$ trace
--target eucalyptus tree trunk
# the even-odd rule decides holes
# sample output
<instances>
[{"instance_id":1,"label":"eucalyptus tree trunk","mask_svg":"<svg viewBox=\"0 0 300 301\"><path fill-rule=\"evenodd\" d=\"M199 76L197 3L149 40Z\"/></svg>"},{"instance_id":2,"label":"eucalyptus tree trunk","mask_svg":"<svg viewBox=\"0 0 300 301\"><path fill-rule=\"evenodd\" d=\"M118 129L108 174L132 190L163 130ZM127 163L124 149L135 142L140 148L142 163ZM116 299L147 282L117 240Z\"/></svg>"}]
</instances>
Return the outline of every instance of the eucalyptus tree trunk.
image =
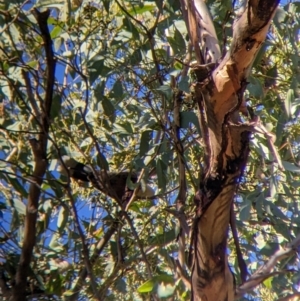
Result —
<instances>
[{"instance_id":1,"label":"eucalyptus tree trunk","mask_svg":"<svg viewBox=\"0 0 300 301\"><path fill-rule=\"evenodd\" d=\"M207 13L204 2L199 0L181 0L183 13L198 63L194 68L193 72L196 78L194 85L194 98L198 104L199 116L206 154L204 171L201 177L199 190L195 198L197 209L192 235L193 262L192 271L192 301L229 301L235 299L235 289L233 276L229 268L226 252L231 207L236 189L246 164L249 151L249 141L251 132L258 126L259 120L251 114L246 118L247 122L242 122L240 116L241 112L246 114L243 96L252 64L265 39L279 0L250 0L245 3L244 10L234 24L232 46L223 59L218 58L215 31L211 22L207 22Z\"/></svg>"}]
</instances>

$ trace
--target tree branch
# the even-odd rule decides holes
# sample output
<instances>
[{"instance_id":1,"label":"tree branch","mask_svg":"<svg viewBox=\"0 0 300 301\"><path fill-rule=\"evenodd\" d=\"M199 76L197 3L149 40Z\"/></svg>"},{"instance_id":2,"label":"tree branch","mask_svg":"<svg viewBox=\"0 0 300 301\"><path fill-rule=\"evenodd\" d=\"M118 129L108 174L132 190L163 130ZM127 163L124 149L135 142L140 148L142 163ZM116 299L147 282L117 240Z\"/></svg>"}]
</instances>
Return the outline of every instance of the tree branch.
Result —
<instances>
[{"instance_id":1,"label":"tree branch","mask_svg":"<svg viewBox=\"0 0 300 301\"><path fill-rule=\"evenodd\" d=\"M269 26L278 4L279 0L262 0L254 1L250 0L244 12L234 25L234 30L232 45L226 56L213 72L202 78L201 65L194 69L197 81L194 85L194 92L195 98L199 104L199 112L205 133L204 140L209 156L206 156L205 169L200 182L200 189L195 198L197 208L192 237L193 237L194 259L192 270L192 301L205 300L209 301L216 300L234 300L234 288L233 277L228 266L228 261L226 252L230 217L230 210L238 183L248 158L250 137L251 131L239 126L241 122L239 112L247 82L247 78L250 73L253 61L266 37ZM197 51L197 44L201 44L201 37L198 28L201 23L194 11L195 4L193 0L189 0L187 5L189 14L188 23L190 38ZM209 59L207 49L202 49L202 58L195 52L199 65ZM236 123L236 127L230 126Z\"/></svg>"},{"instance_id":2,"label":"tree branch","mask_svg":"<svg viewBox=\"0 0 300 301\"><path fill-rule=\"evenodd\" d=\"M113 220L112 224L102 238L98 243L93 254L90 259L90 262L92 267L102 252L104 248L109 241L112 236L116 231L118 229L118 225L123 214L123 212L119 212L117 218ZM84 283L85 280L88 274L86 266L79 272L79 276L77 281L73 289L72 290L74 293L74 295L70 296L69 301L74 301L78 300L80 289Z\"/></svg>"},{"instance_id":3,"label":"tree branch","mask_svg":"<svg viewBox=\"0 0 300 301\"><path fill-rule=\"evenodd\" d=\"M83 257L85 265L85 269L90 278L91 285L94 296L95 299L99 301L101 300L98 293L97 284L93 273L92 266L89 255L89 251L86 243L85 236L81 227L75 204L75 202L71 192L70 186L68 184L67 191L68 195L71 203L73 216L75 224L76 227L81 240Z\"/></svg>"},{"instance_id":4,"label":"tree branch","mask_svg":"<svg viewBox=\"0 0 300 301\"><path fill-rule=\"evenodd\" d=\"M46 63L47 67L46 78L46 90L45 97L42 108L42 114L40 122L42 129L42 133L39 134L38 140L34 139L30 140L35 166L33 172L33 180L35 183L30 184L28 201L26 210L23 245L18 268L15 279L15 283L13 290L12 301L23 301L26 292L27 282L27 277L30 264L32 258L32 254L35 243L37 214L38 212L38 205L41 192L40 187L43 181L47 166L47 144L49 128L50 112L52 103L55 71L55 61L52 46L52 42L47 23L48 18L50 14L48 10L41 13L36 9L34 9L33 13L38 23L41 33L43 39L46 56Z\"/></svg>"},{"instance_id":5,"label":"tree branch","mask_svg":"<svg viewBox=\"0 0 300 301\"><path fill-rule=\"evenodd\" d=\"M236 290L235 295L235 299L239 298L249 291L254 289L258 285L268 278L273 276L272 270L274 269L277 262L298 252L298 248L300 244L300 233L294 240L285 247L282 248L275 252L267 262L261 267L243 284Z\"/></svg>"}]
</instances>

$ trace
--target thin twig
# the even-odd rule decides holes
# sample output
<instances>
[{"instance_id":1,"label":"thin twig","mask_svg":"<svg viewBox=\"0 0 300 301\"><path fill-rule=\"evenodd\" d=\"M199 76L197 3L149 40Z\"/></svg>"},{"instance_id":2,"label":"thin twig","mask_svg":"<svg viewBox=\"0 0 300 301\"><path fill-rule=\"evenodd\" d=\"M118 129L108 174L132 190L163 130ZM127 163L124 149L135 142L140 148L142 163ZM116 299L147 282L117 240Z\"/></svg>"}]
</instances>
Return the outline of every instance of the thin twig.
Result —
<instances>
[{"instance_id":1,"label":"thin twig","mask_svg":"<svg viewBox=\"0 0 300 301\"><path fill-rule=\"evenodd\" d=\"M29 2L31 1L29 0L27 0L23 3L22 3L17 12L17 13L12 20L8 23L6 25L0 32L0 35L5 32L8 28L10 26L18 19L19 15L20 14L23 7ZM11 16L10 15L8 11L2 11L1 9L1 13L4 14L7 18Z\"/></svg>"},{"instance_id":2,"label":"thin twig","mask_svg":"<svg viewBox=\"0 0 300 301\"><path fill-rule=\"evenodd\" d=\"M117 229L121 218L122 218L123 212L119 212L116 219L114 219L112 224L110 227L96 246L93 254L90 259L90 260L91 265L95 265L94 264L99 257L102 252L104 248L110 240L110 239ZM88 275L88 273L86 267L85 267L79 272L79 276L77 281L73 289L71 290L75 293L69 299L69 301L74 301L78 300L79 293L81 288L83 285L85 280Z\"/></svg>"},{"instance_id":3,"label":"thin twig","mask_svg":"<svg viewBox=\"0 0 300 301\"><path fill-rule=\"evenodd\" d=\"M90 261L89 254L89 252L85 238L85 236L80 224L74 199L69 185L68 184L67 192L72 208L72 212L75 224L76 227L81 240L82 246L82 251L86 270L90 278L91 285L93 292L95 298L100 301L101 300L98 296L98 291L96 282L92 269L92 265Z\"/></svg>"},{"instance_id":4,"label":"thin twig","mask_svg":"<svg viewBox=\"0 0 300 301\"><path fill-rule=\"evenodd\" d=\"M158 76L159 77L157 77L160 84L161 85L163 85L163 81L159 75L160 71L161 71L159 62L157 58L156 53L154 48L155 44L154 38L153 36L159 20L160 16L160 11L158 12L157 17L155 21L154 25L151 29L151 31L139 20L137 19L133 16L120 4L118 0L116 0L116 2L121 10L130 18L136 22L139 26L143 28L143 29L146 33L149 40L151 53L153 58L154 64L155 64Z\"/></svg>"}]
</instances>

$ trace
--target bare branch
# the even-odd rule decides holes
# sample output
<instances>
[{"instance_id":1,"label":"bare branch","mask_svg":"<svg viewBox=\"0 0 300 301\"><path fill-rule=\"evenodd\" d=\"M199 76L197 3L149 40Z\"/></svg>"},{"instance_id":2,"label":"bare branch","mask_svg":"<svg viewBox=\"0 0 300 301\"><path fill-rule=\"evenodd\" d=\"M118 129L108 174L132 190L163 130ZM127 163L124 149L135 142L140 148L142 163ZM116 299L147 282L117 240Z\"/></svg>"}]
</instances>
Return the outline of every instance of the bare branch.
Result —
<instances>
[{"instance_id":1,"label":"bare branch","mask_svg":"<svg viewBox=\"0 0 300 301\"><path fill-rule=\"evenodd\" d=\"M185 272L180 264L178 260L175 260L176 266L177 271L181 279L185 285L190 291L191 289L191 282L189 278L185 275Z\"/></svg>"},{"instance_id":2,"label":"bare branch","mask_svg":"<svg viewBox=\"0 0 300 301\"><path fill-rule=\"evenodd\" d=\"M76 227L81 240L82 246L82 250L85 266L86 271L90 278L91 286L93 291L94 297L95 298L99 301L101 300L98 294L97 284L93 273L92 266L89 256L89 252L85 238L85 236L80 224L79 218L78 216L74 198L73 198L71 190L69 185L68 184L67 191L72 208L72 212L75 224Z\"/></svg>"},{"instance_id":3,"label":"bare branch","mask_svg":"<svg viewBox=\"0 0 300 301\"><path fill-rule=\"evenodd\" d=\"M120 219L122 218L123 212L119 212L117 217L104 235L101 239L96 246L93 254L90 259L90 261L91 265L95 265L94 264L99 257L102 252L104 248L107 244L112 236L118 228L119 222L120 224ZM75 293L69 299L70 301L74 301L78 300L80 289L84 283L85 280L88 275L87 268L85 267L80 271L78 279L73 289L71 290Z\"/></svg>"},{"instance_id":4,"label":"bare branch","mask_svg":"<svg viewBox=\"0 0 300 301\"><path fill-rule=\"evenodd\" d=\"M38 23L44 43L46 58L47 69L46 78L47 85L43 109L43 115L40 121L43 132L39 134L39 140L31 139L30 141L35 164L33 172L33 180L35 183L30 185L29 190L29 195L26 210L24 233L24 238L20 260L15 279L15 283L13 290L12 301L23 301L26 292L27 282L27 277L30 264L32 258L32 254L35 243L37 214L38 212L38 205L41 192L40 186L41 186L47 166L47 144L49 127L50 113L52 103L54 82L55 66L54 56L52 46L52 42L47 23L48 18L50 14L48 10L41 13L36 8L33 12Z\"/></svg>"},{"instance_id":5,"label":"bare branch","mask_svg":"<svg viewBox=\"0 0 300 301\"><path fill-rule=\"evenodd\" d=\"M267 262L261 267L243 284L236 290L235 295L235 299L239 298L246 293L254 289L257 285L261 284L264 280L274 275L271 271L274 269L277 262L296 253L300 244L300 233L294 240L285 247L282 248L275 252Z\"/></svg>"}]
</instances>

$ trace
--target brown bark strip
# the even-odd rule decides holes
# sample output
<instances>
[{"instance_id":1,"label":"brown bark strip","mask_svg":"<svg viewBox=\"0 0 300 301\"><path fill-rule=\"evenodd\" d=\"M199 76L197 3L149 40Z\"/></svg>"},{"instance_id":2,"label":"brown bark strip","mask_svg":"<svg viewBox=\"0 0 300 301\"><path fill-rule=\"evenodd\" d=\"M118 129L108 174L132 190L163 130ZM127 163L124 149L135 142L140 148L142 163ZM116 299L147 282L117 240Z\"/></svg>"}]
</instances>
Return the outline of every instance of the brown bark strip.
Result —
<instances>
[{"instance_id":1,"label":"brown bark strip","mask_svg":"<svg viewBox=\"0 0 300 301\"><path fill-rule=\"evenodd\" d=\"M232 274L228 266L226 251L231 207L239 179L244 169L248 157L250 133L254 127L250 125L248 129L242 126L238 113L245 87L246 80L249 74L256 55L265 39L272 18L279 1L275 0L254 0L249 2L244 12L234 26L233 42L229 51L218 67L212 72L212 76L205 79L198 77L194 92L196 101L203 100L198 107L203 108L202 117L203 128L207 130L204 141L209 154L205 163L206 169L200 180L200 189L195 197L197 208L193 232L193 245L194 257L192 269L192 300L197 301L226 301L234 300L234 283ZM189 19L188 28L194 27L194 20ZM190 39L195 43L201 40L195 41L195 34L191 34Z\"/></svg>"},{"instance_id":2,"label":"brown bark strip","mask_svg":"<svg viewBox=\"0 0 300 301\"><path fill-rule=\"evenodd\" d=\"M198 64L201 64L206 63L205 62L200 50L199 43L201 38L198 34L197 26L196 11L195 5L193 0L180 0L183 14L187 27L189 35L192 45L194 48L195 55L197 60Z\"/></svg>"},{"instance_id":3,"label":"brown bark strip","mask_svg":"<svg viewBox=\"0 0 300 301\"><path fill-rule=\"evenodd\" d=\"M41 133L38 137L38 140L34 139L30 140L35 164L33 172L33 181L35 182L30 184L28 201L26 210L23 245L19 264L15 279L16 281L13 290L12 301L20 301L24 300L26 294L27 278L29 268L35 243L36 229L36 224L38 209L38 204L41 192L40 188L42 184L44 175L47 167L47 144L49 129L50 112L52 103L55 71L55 61L52 46L52 42L47 24L47 20L51 12L47 11L40 13L38 10L34 9L33 13L38 23L41 33L43 39L46 57L47 72L46 73L46 88L45 99L41 105L42 115L40 119Z\"/></svg>"}]
</instances>

